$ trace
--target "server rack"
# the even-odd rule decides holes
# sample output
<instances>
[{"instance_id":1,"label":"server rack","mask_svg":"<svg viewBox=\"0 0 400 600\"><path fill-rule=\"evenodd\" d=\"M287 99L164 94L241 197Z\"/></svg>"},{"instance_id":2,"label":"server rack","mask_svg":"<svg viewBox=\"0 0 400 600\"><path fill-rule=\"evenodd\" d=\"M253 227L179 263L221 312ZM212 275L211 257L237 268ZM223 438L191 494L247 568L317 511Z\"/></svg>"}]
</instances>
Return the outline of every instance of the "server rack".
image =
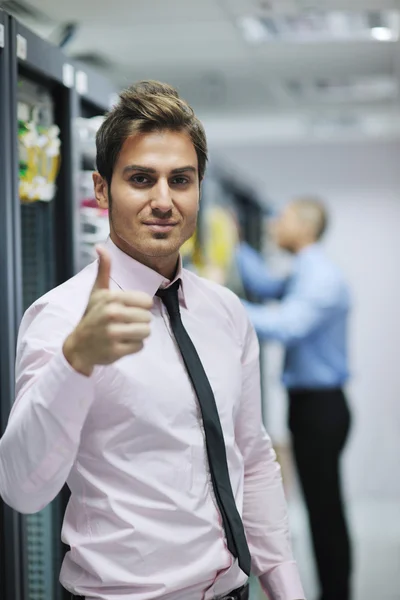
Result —
<instances>
[{"instance_id":1,"label":"server rack","mask_svg":"<svg viewBox=\"0 0 400 600\"><path fill-rule=\"evenodd\" d=\"M71 124L71 110L74 104L73 82L70 75L74 69L62 52L34 34L13 18L9 17L10 69L10 112L12 159L10 170L13 174L12 191L13 208L14 266L14 299L17 327L24 310L38 297L73 274L74 261L74 216L70 206L74 191L71 175L71 158L74 154ZM62 159L55 198L50 202L36 202L21 205L19 196L18 104L21 82L24 86L42 90L51 101L51 117L59 128L62 147ZM61 508L58 497L40 513L21 517L20 538L20 575L22 600L60 600L61 591L57 580L62 557L60 537Z\"/></svg>"},{"instance_id":2,"label":"server rack","mask_svg":"<svg viewBox=\"0 0 400 600\"><path fill-rule=\"evenodd\" d=\"M76 89L78 96L78 105L79 115L83 117L89 118L94 116L103 115L110 109L117 98L116 89L112 82L88 66L75 61L76 77Z\"/></svg>"},{"instance_id":3,"label":"server rack","mask_svg":"<svg viewBox=\"0 0 400 600\"><path fill-rule=\"evenodd\" d=\"M80 214L80 225L77 235L77 242L79 253L79 267L82 268L96 257L93 245L100 234L101 242L108 232L108 218L99 230L96 224L96 217L92 220L92 215L88 218L88 208L82 209L82 201L91 198L94 205L92 174L95 167L96 151L94 133L99 124L98 122L111 107L117 98L114 86L99 73L88 67L77 64L77 96L78 100L77 111L78 115L77 126L77 132L80 139L75 167L78 174L77 209ZM83 141L81 133L90 129L90 136ZM97 210L89 209L89 213L97 215ZM95 124L91 123L90 128L87 124L95 120Z\"/></svg>"},{"instance_id":4,"label":"server rack","mask_svg":"<svg viewBox=\"0 0 400 600\"><path fill-rule=\"evenodd\" d=\"M268 212L268 207L262 204L258 199L254 191L241 185L231 177L222 174L222 185L227 195L231 197L232 203L236 208L242 230L243 237L246 242L259 252L262 251L264 242L263 235L263 222L265 217ZM263 371L264 355L263 345L260 345L261 392L263 400L262 405L262 413L264 425L266 424L265 413L265 388L262 375ZM260 299L247 294L248 300L256 302Z\"/></svg>"},{"instance_id":5,"label":"server rack","mask_svg":"<svg viewBox=\"0 0 400 600\"><path fill-rule=\"evenodd\" d=\"M41 39L8 14L0 10L0 146L0 199L2 210L0 225L0 248L2 259L0 263L0 313L1 325L0 350L0 435L4 432L14 397L14 364L17 330L24 311L36 298L74 274L77 270L79 221L78 200L78 175L80 167L79 144L75 124L87 105L102 113L108 108L112 99L112 86L102 77L67 58L60 49ZM60 539L61 522L64 514L66 494L64 490L47 508L35 515L20 516L0 501L0 596L2 600L60 600L68 597L57 581L64 552ZM48 111L60 131L62 160L57 180L56 195L51 202L33 202L22 205L20 201L19 171L20 163L18 140L18 101L21 93L31 94L33 88L48 99Z\"/></svg>"},{"instance_id":6,"label":"server rack","mask_svg":"<svg viewBox=\"0 0 400 600\"><path fill-rule=\"evenodd\" d=\"M14 251L15 207L13 200L13 164L9 152L12 141L12 136L10 114L12 110L12 83L10 79L11 58L10 35L10 23L8 15L0 9L0 129L3 141L0 145L0 197L2 217L0 223L0 296L0 434L4 433L14 394L14 365L10 357L14 357L14 350L16 342L16 330L18 319L18 308L13 301L16 296ZM0 598L22 600L21 571L21 546L20 542L21 518L0 500L0 524L1 528L0 549Z\"/></svg>"}]
</instances>

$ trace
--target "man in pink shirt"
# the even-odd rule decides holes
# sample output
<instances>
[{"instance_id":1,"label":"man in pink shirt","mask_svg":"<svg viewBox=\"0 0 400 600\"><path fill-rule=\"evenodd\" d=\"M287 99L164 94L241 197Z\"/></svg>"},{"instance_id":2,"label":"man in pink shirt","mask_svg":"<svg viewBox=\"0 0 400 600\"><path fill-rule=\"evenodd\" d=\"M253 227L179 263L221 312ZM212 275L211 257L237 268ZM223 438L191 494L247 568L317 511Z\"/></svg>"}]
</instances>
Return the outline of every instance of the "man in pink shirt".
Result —
<instances>
[{"instance_id":1,"label":"man in pink shirt","mask_svg":"<svg viewBox=\"0 0 400 600\"><path fill-rule=\"evenodd\" d=\"M248 577L251 568L272 600L301 600L305 598L291 551L280 471L269 438L261 425L258 345L256 336L236 295L181 268L179 248L195 232L201 184L208 156L204 129L190 108L170 86L154 82L142 82L122 93L119 104L108 114L97 135L97 171L93 177L98 206L110 209L110 239L98 251L99 259L65 283L36 301L25 314L20 328L17 352L17 395L6 432L0 442L0 494L9 505L23 513L37 513L55 498L66 482L72 491L61 535L70 548L61 571L61 584L75 596L93 600L199 600L248 598Z\"/></svg>"}]
</instances>

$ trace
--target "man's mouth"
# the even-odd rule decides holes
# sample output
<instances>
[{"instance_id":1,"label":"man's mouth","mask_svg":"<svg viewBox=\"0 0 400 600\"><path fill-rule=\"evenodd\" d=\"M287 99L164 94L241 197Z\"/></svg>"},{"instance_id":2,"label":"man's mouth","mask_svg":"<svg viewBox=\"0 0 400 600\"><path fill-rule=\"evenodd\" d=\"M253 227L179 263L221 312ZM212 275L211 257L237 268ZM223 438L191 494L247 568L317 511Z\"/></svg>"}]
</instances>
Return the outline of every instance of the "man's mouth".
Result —
<instances>
[{"instance_id":1,"label":"man's mouth","mask_svg":"<svg viewBox=\"0 0 400 600\"><path fill-rule=\"evenodd\" d=\"M149 229L151 231L155 233L165 233L171 231L177 224L177 222L168 220L153 220L145 222L144 221L144 225L146 225Z\"/></svg>"}]
</instances>

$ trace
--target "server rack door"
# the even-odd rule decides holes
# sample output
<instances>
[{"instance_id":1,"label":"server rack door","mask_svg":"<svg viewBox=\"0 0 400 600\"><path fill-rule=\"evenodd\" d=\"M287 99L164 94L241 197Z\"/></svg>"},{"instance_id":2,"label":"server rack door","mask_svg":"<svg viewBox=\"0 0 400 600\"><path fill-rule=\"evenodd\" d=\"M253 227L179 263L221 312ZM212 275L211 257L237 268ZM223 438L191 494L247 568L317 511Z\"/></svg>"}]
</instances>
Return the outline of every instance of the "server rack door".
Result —
<instances>
[{"instance_id":1,"label":"server rack door","mask_svg":"<svg viewBox=\"0 0 400 600\"><path fill-rule=\"evenodd\" d=\"M71 166L73 150L73 136L71 129L74 91L65 80L72 67L59 49L43 41L10 17L10 97L9 118L11 126L11 142L13 161L13 226L14 282L15 330L24 311L39 297L73 274L74 259L72 226L73 218L71 206L74 189L72 182ZM22 516L21 537L21 563L22 600L61 600L62 590L58 582L60 568L63 555L60 534L62 514L60 496L38 514ZM12 596L5 600L15 600Z\"/></svg>"},{"instance_id":2,"label":"server rack door","mask_svg":"<svg viewBox=\"0 0 400 600\"><path fill-rule=\"evenodd\" d=\"M9 39L10 35L9 19L7 14L0 10L0 144L0 204L1 208L0 231L0 332L0 436L4 433L14 394L14 354L16 338L15 283L14 243L15 215L13 199L13 163L10 151L12 136L10 123L11 89L10 73L11 59ZM22 600L20 552L20 532L21 518L0 499L0 597L5 600Z\"/></svg>"}]
</instances>

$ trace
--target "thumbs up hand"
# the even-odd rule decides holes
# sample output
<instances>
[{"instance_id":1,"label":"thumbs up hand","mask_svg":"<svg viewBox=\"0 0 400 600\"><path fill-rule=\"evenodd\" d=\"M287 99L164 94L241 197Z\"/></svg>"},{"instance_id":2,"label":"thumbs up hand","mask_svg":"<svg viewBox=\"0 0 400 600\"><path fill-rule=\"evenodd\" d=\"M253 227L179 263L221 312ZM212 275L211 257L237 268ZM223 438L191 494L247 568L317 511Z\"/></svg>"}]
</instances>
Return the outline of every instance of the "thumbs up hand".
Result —
<instances>
[{"instance_id":1,"label":"thumbs up hand","mask_svg":"<svg viewBox=\"0 0 400 600\"><path fill-rule=\"evenodd\" d=\"M109 285L111 266L111 260L107 251L103 248L97 248L99 259L97 276L91 292L86 310L81 320L75 329L66 340L63 347L64 356L75 370L89 377L95 365L106 365L114 362L124 356L138 352L143 348L143 342L150 334L151 308L154 302L149 295L141 292L110 291Z\"/></svg>"}]
</instances>

